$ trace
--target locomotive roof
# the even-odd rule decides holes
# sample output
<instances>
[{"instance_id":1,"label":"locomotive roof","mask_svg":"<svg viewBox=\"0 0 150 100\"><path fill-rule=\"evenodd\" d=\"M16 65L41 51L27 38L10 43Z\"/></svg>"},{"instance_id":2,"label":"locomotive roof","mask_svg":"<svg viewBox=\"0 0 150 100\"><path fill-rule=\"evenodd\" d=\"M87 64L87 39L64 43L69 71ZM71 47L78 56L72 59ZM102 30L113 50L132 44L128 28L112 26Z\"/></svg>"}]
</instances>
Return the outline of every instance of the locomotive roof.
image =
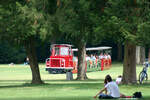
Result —
<instances>
[{"instance_id":1,"label":"locomotive roof","mask_svg":"<svg viewBox=\"0 0 150 100\"><path fill-rule=\"evenodd\" d=\"M104 46L102 47L96 47L86 48L86 52L87 51L100 50L105 50L113 48L111 47ZM71 49L74 51L78 51L78 49Z\"/></svg>"},{"instance_id":2,"label":"locomotive roof","mask_svg":"<svg viewBox=\"0 0 150 100\"><path fill-rule=\"evenodd\" d=\"M66 44L52 44L52 46L67 46L72 47L74 45Z\"/></svg>"}]
</instances>

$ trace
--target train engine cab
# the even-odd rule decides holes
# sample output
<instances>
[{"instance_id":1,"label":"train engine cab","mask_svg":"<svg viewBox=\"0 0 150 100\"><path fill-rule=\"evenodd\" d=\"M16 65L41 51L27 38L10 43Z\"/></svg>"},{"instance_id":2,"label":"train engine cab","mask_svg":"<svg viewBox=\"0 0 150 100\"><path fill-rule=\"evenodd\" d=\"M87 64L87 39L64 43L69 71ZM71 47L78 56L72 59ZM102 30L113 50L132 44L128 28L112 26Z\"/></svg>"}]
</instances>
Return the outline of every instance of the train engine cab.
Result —
<instances>
[{"instance_id":1,"label":"train engine cab","mask_svg":"<svg viewBox=\"0 0 150 100\"><path fill-rule=\"evenodd\" d=\"M55 74L64 73L68 71L72 71L73 69L73 54L72 50L71 45L65 44L54 44L50 46L52 47L51 50L51 56L47 59L46 60L46 71L48 71L50 73Z\"/></svg>"}]
</instances>

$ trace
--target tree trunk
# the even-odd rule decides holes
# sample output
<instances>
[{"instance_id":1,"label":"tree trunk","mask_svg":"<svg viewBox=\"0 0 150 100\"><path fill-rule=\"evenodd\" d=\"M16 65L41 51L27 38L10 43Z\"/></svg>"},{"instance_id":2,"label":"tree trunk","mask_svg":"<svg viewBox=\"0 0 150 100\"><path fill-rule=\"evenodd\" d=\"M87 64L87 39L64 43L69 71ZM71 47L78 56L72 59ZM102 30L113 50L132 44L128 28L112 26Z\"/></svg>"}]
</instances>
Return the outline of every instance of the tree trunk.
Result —
<instances>
[{"instance_id":1,"label":"tree trunk","mask_svg":"<svg viewBox=\"0 0 150 100\"><path fill-rule=\"evenodd\" d=\"M122 61L122 45L120 44L117 45L118 49L118 55L117 59L118 61Z\"/></svg>"},{"instance_id":2,"label":"tree trunk","mask_svg":"<svg viewBox=\"0 0 150 100\"><path fill-rule=\"evenodd\" d=\"M57 0L57 7L60 7L60 3L61 5L60 1L61 0Z\"/></svg>"},{"instance_id":3,"label":"tree trunk","mask_svg":"<svg viewBox=\"0 0 150 100\"><path fill-rule=\"evenodd\" d=\"M137 46L136 49L136 64L143 64L145 60L145 48L140 46Z\"/></svg>"},{"instance_id":4,"label":"tree trunk","mask_svg":"<svg viewBox=\"0 0 150 100\"><path fill-rule=\"evenodd\" d=\"M130 44L130 43L126 41L125 44L125 50L124 48L125 52L124 58L123 69L123 82L122 80L123 84L133 84L137 83L136 72L136 45Z\"/></svg>"},{"instance_id":5,"label":"tree trunk","mask_svg":"<svg viewBox=\"0 0 150 100\"><path fill-rule=\"evenodd\" d=\"M85 62L86 50L86 43L81 43L78 47L78 67L77 80L83 80L87 79L86 70L86 66L85 68L86 64Z\"/></svg>"},{"instance_id":6,"label":"tree trunk","mask_svg":"<svg viewBox=\"0 0 150 100\"><path fill-rule=\"evenodd\" d=\"M150 48L148 51L148 60L150 63Z\"/></svg>"},{"instance_id":7,"label":"tree trunk","mask_svg":"<svg viewBox=\"0 0 150 100\"><path fill-rule=\"evenodd\" d=\"M136 64L140 64L140 52L141 54L140 49L141 47L140 46L136 46Z\"/></svg>"},{"instance_id":8,"label":"tree trunk","mask_svg":"<svg viewBox=\"0 0 150 100\"><path fill-rule=\"evenodd\" d=\"M145 60L145 49L146 48L142 47L140 49L140 64L143 64Z\"/></svg>"},{"instance_id":9,"label":"tree trunk","mask_svg":"<svg viewBox=\"0 0 150 100\"><path fill-rule=\"evenodd\" d=\"M42 84L43 82L41 79L39 70L39 66L38 65L36 51L35 46L35 42L34 37L30 37L25 43L25 47L27 54L27 55L29 59L30 66L32 74L32 84Z\"/></svg>"}]
</instances>

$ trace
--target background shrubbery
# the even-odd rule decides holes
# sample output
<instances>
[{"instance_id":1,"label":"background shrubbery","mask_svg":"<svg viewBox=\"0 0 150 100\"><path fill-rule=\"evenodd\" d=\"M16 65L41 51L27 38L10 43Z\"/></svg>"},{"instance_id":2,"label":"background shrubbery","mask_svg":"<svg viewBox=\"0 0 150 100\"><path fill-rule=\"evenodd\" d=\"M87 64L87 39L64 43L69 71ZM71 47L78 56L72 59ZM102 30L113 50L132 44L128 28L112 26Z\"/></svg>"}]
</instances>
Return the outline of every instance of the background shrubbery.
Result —
<instances>
[{"instance_id":1,"label":"background shrubbery","mask_svg":"<svg viewBox=\"0 0 150 100\"><path fill-rule=\"evenodd\" d=\"M27 57L26 56L25 52L23 48L14 48L7 43L8 42L2 42L4 43L0 43L0 63L4 64L5 63L12 63L10 62L17 63L21 63L25 61L23 60Z\"/></svg>"},{"instance_id":2,"label":"background shrubbery","mask_svg":"<svg viewBox=\"0 0 150 100\"><path fill-rule=\"evenodd\" d=\"M24 63L24 60L25 62L27 56L26 55L25 49L22 47L15 47L11 45L9 45L6 41L5 43L4 41L0 43L0 64L4 64L15 63ZM46 58L48 58L50 54L49 49L50 51L49 47L50 48L49 44L43 43L36 43L38 44L37 47L37 51L38 61L40 62L44 62Z\"/></svg>"}]
</instances>

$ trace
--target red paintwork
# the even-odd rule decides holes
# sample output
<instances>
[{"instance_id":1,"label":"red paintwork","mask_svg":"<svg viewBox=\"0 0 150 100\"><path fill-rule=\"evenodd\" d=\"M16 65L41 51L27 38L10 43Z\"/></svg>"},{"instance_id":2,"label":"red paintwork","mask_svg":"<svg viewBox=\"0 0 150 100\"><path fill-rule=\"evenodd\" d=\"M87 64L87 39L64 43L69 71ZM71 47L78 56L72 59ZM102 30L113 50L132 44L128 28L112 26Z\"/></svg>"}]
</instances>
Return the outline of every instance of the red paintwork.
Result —
<instances>
[{"instance_id":1,"label":"red paintwork","mask_svg":"<svg viewBox=\"0 0 150 100\"><path fill-rule=\"evenodd\" d=\"M73 67L73 55L71 47L71 45L64 44L60 45L54 44L56 45L52 45L52 47L51 56L49 57L50 59L46 61L46 67L49 68L54 69L52 68L57 69L64 69L68 70L66 69L70 70L71 69L72 71ZM65 53L67 54L63 54L63 52Z\"/></svg>"}]
</instances>

